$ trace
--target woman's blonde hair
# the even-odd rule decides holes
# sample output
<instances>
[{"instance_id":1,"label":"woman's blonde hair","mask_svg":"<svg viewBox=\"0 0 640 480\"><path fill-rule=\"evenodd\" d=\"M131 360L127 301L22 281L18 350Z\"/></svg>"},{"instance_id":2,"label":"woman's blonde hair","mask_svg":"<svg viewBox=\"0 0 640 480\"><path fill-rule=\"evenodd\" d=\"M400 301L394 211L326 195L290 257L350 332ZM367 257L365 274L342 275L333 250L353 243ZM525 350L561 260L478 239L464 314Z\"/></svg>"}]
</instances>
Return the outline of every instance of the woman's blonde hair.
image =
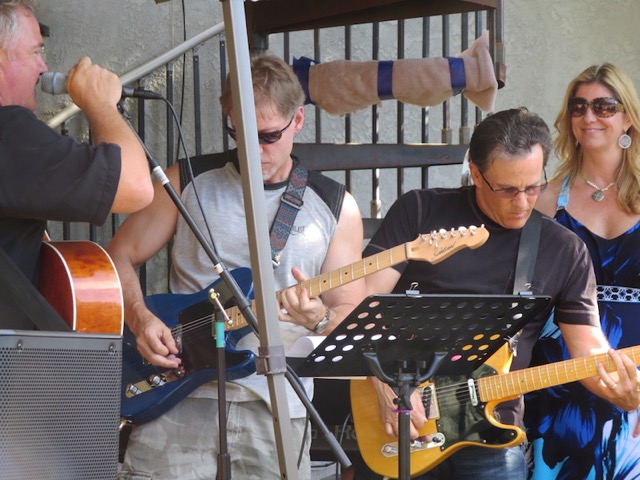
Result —
<instances>
[{"instance_id":1,"label":"woman's blonde hair","mask_svg":"<svg viewBox=\"0 0 640 480\"><path fill-rule=\"evenodd\" d=\"M569 101L581 85L596 83L608 88L613 95L624 107L624 112L631 121L631 125L626 133L631 137L632 142L630 147L624 151L623 161L616 179L616 183L618 190L618 200L622 209L629 213L640 213L640 103L633 83L628 75L620 68L610 63L605 63L601 65L592 65L579 74L568 86L561 109L554 124L558 134L554 142L555 151L560 163L554 174L553 179L562 179L569 177L572 184L581 172L582 164L582 154L581 147L573 133L571 122L571 117L567 109Z\"/></svg>"}]
</instances>

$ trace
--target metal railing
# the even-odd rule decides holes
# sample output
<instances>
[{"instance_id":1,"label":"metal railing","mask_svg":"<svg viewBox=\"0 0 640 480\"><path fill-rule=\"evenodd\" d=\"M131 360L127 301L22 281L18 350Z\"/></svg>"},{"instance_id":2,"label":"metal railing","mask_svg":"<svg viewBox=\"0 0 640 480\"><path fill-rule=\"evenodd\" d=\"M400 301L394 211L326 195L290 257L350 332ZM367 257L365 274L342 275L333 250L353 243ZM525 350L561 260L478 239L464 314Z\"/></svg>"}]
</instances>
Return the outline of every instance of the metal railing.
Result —
<instances>
[{"instance_id":1,"label":"metal railing","mask_svg":"<svg viewBox=\"0 0 640 480\"><path fill-rule=\"evenodd\" d=\"M460 167L473 126L481 119L482 113L459 94L447 100L439 107L423 108L390 100L342 117L328 114L317 107L306 106L306 126L300 134L294 151L304 163L345 183L358 202L365 219L380 219L394 200L407 190L429 186L454 186L460 183ZM154 85L165 88L167 101L173 103L186 138L183 148L174 123L173 112L158 102L138 100L132 115L140 135L152 152L165 151L155 159L165 168L187 152L191 156L229 149L229 140L224 132L221 111L217 100L226 74L224 24L218 24L120 77L122 84L143 83L151 79ZM270 51L291 63L292 57L307 56L323 62L338 59L363 60L387 60L455 56L467 48L494 19L494 11L467 13L275 34L269 36ZM65 224L49 226L54 238L90 239L106 245L122 219L115 214L107 225L99 228ZM142 280L152 293L166 290L167 263L166 252L143 269ZM67 132L71 119L80 111L71 104L49 120L49 125ZM376 224L367 222L369 234ZM83 132L69 132L81 136Z\"/></svg>"}]
</instances>

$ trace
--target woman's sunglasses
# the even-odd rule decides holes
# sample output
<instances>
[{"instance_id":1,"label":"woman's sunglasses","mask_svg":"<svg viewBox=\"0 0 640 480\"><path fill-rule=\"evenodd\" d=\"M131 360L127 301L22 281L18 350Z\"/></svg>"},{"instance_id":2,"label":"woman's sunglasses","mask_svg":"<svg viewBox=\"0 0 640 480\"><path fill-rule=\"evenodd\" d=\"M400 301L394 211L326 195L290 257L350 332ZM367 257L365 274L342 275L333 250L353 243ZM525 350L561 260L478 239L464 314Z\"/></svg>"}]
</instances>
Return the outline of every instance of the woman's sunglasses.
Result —
<instances>
[{"instance_id":1,"label":"woman's sunglasses","mask_svg":"<svg viewBox=\"0 0 640 480\"><path fill-rule=\"evenodd\" d=\"M578 97L574 97L569 100L567 111L573 117L579 117L584 116L587 112L589 106L597 117L606 118L614 116L618 112L624 111L624 106L614 98L608 97L595 98L590 102L584 98Z\"/></svg>"},{"instance_id":2,"label":"woman's sunglasses","mask_svg":"<svg viewBox=\"0 0 640 480\"><path fill-rule=\"evenodd\" d=\"M292 122L295 117L295 114L286 126L282 129L277 131L267 132L258 132L258 139L260 144L272 144L277 142L281 139L284 132L288 129ZM229 126L226 119L225 124L225 129L231 138L235 141L237 140L237 134L235 129Z\"/></svg>"}]
</instances>

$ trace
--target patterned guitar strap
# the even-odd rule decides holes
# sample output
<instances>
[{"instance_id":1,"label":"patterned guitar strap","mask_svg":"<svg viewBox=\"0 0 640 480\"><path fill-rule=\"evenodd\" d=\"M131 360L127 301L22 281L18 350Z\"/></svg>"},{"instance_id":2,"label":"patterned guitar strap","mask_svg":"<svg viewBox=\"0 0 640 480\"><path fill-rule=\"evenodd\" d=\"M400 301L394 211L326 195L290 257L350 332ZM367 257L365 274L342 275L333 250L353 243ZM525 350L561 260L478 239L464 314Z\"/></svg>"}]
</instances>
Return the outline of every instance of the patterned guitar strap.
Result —
<instances>
[{"instance_id":1,"label":"patterned guitar strap","mask_svg":"<svg viewBox=\"0 0 640 480\"><path fill-rule=\"evenodd\" d=\"M534 272L538 249L540 235L541 215L537 210L533 210L531 215L522 230L519 245L516 267L513 291L514 295L532 295L531 288L531 284ZM517 355L517 344L521 332L517 332L513 337L509 339L509 347L514 357Z\"/></svg>"},{"instance_id":2,"label":"patterned guitar strap","mask_svg":"<svg viewBox=\"0 0 640 480\"><path fill-rule=\"evenodd\" d=\"M280 257L285 246L299 210L301 209L304 203L303 197L307 182L308 176L308 171L296 161L292 171L285 193L282 195L280 205L270 230L270 239L272 262L274 269L280 265Z\"/></svg>"}]
</instances>

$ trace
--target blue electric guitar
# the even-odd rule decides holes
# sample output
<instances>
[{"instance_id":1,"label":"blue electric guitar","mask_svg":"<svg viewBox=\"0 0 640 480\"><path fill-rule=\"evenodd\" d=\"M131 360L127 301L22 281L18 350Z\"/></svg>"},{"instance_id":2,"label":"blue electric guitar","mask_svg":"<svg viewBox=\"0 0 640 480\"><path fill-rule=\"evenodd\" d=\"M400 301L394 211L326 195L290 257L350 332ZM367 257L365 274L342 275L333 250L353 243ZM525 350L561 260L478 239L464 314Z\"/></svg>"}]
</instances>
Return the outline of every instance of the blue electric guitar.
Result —
<instances>
[{"instance_id":1,"label":"blue electric guitar","mask_svg":"<svg viewBox=\"0 0 640 480\"><path fill-rule=\"evenodd\" d=\"M209 300L209 291L222 281L218 280L203 291L188 295L166 294L149 296L145 300L147 307L170 328L179 347L182 363L180 369L172 370L150 365L138 354L134 335L126 327L123 345L123 387L121 397L121 415L125 420L135 423L143 423L153 420L167 411L202 384L217 379L217 358L213 327L213 307ZM316 277L301 283L313 297L381 270L409 260L421 260L435 264L464 248L476 248L484 244L489 235L485 227L471 227L447 231L443 230L422 235L414 240ZM239 308L225 306L225 312L229 319L225 324L226 337L225 374L227 380L242 378L255 372L254 354L250 351L234 350L237 343L250 329ZM232 271L232 275L247 298L253 298L252 279L250 269L243 268Z\"/></svg>"}]
</instances>

